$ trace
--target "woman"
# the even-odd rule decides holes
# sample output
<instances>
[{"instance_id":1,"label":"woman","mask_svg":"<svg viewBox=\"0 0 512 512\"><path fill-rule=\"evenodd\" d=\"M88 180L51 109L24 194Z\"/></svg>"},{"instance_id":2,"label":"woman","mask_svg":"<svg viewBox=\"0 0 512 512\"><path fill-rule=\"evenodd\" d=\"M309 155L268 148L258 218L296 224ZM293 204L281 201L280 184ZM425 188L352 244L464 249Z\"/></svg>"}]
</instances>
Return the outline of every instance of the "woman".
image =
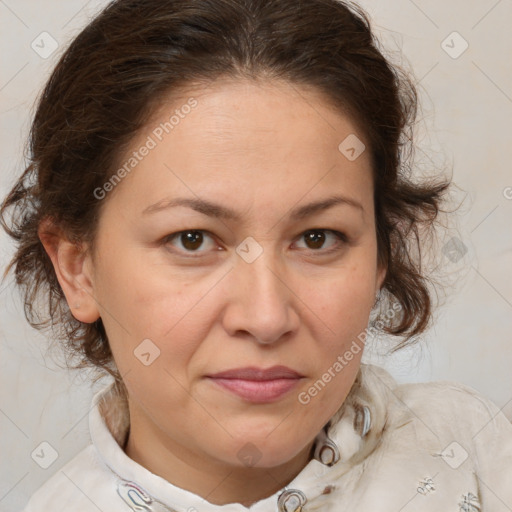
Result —
<instances>
[{"instance_id":1,"label":"woman","mask_svg":"<svg viewBox=\"0 0 512 512\"><path fill-rule=\"evenodd\" d=\"M416 111L416 93L411 81L380 54L363 10L336 0L210 1L117 0L110 5L80 33L60 60L41 97L31 132L31 163L2 205L3 225L19 244L11 265L25 293L28 319L33 325L58 327L68 352L114 380L95 396L89 419L92 443L34 494L24 511L63 510L243 511L374 510L510 510L512 506L512 425L494 404L461 383L397 384L384 369L360 363L369 329L403 338L397 348L413 343L431 320L431 293L420 265L421 239L432 231L449 182L410 180L404 157ZM376 303L381 313L378 321L368 323ZM35 298L46 296L46 309L36 309ZM11 224L4 219L9 210L15 210Z\"/></svg>"}]
</instances>

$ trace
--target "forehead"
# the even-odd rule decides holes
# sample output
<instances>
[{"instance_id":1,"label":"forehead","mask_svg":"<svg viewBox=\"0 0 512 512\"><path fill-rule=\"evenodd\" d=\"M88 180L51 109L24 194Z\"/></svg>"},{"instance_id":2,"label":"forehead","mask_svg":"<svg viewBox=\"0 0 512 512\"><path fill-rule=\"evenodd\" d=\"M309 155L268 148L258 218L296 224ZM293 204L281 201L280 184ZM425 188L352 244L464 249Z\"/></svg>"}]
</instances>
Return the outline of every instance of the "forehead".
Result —
<instances>
[{"instance_id":1,"label":"forehead","mask_svg":"<svg viewBox=\"0 0 512 512\"><path fill-rule=\"evenodd\" d=\"M191 132L187 128L201 128L201 133L206 136L197 150L211 142L209 149L220 149L223 141L229 150L244 142L247 148L257 148L259 143L289 146L290 142L297 148L302 147L306 149L315 144L319 150L332 148L343 133L356 133L362 141L365 137L355 119L348 114L348 106L343 112L332 104L322 92L310 86L294 84L283 80L261 81L222 78L204 85L197 84L178 91L162 99L151 120L146 127L146 131L168 120L181 110L187 110L186 116L180 115L179 125L188 117L193 118L193 122L183 123L185 127L178 130L177 124L172 130L172 136L187 135ZM198 104L192 109L186 107L192 98ZM305 139L309 144L299 144Z\"/></svg>"},{"instance_id":2,"label":"forehead","mask_svg":"<svg viewBox=\"0 0 512 512\"><path fill-rule=\"evenodd\" d=\"M307 195L311 199L323 193L337 191L351 196L368 207L373 194L369 151L360 149L367 146L364 136L348 116L338 111L318 91L285 82L256 83L248 80L221 80L206 86L191 87L164 98L146 126L141 130L124 159L148 144L152 146L121 185L131 196L131 202L141 208L173 194L201 197L205 195L247 208L252 204L263 206L276 205L276 196L282 205L292 203ZM362 152L354 160L347 151L347 144Z\"/></svg>"}]
</instances>

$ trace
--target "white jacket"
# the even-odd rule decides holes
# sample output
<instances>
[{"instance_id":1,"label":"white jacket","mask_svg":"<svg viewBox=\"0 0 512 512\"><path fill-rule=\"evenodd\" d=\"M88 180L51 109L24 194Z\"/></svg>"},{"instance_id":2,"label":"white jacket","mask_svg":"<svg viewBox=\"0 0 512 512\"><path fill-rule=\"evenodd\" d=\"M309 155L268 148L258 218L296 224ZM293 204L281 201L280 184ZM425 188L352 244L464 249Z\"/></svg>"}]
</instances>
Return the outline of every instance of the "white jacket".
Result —
<instances>
[{"instance_id":1,"label":"white jacket","mask_svg":"<svg viewBox=\"0 0 512 512\"><path fill-rule=\"evenodd\" d=\"M89 421L92 443L54 475L32 496L23 512L128 512L132 511L177 512L296 512L302 511L399 512L457 512L461 511L512 512L512 424L496 405L466 385L447 381L398 385L388 372L374 365L362 364L356 381L343 405L316 439L315 456L285 488L247 508L240 504L214 505L195 494L177 487L149 471L128 457L121 448L128 430L128 412L113 402L110 385L95 395Z\"/></svg>"}]
</instances>

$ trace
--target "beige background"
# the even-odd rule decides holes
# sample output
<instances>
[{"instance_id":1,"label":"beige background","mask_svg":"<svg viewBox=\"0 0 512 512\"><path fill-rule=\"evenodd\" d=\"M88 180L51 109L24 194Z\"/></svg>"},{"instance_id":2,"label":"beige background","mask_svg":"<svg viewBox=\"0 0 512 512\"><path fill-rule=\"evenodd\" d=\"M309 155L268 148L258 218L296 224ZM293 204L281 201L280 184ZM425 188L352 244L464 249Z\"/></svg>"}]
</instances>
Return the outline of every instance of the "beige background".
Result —
<instances>
[{"instance_id":1,"label":"beige background","mask_svg":"<svg viewBox=\"0 0 512 512\"><path fill-rule=\"evenodd\" d=\"M512 107L512 34L509 28L512 20L512 2L508 0L432 0L423 2L408 0L365 0L359 3L371 13L375 28L394 60L412 68L419 85L423 106L418 127L419 156L424 170L453 166L453 178L459 190L458 200L467 197L456 219L459 231L446 236L457 236L468 250L456 263L439 252L440 267L453 284L445 305L439 311L435 327L424 337L421 345L387 358L368 348L366 358L388 368L400 382L448 379L464 382L494 400L512 420L512 231L509 226L512 215L511 131ZM0 511L18 511L38 487L88 443L87 417L92 392L85 376L70 375L45 356L45 339L26 325L20 300L9 278L0 286L0 359L2 379L0 389L0 446L1 450ZM27 135L35 98L66 43L105 2L78 0L0 0L0 36L2 40L0 91L1 152L0 191L2 197L23 165L22 147ZM58 453L58 457L48 469L41 469L30 456L41 442L48 442ZM60 44L53 54L44 59L30 47L45 30ZM13 251L11 242L0 234L0 268L4 268ZM456 59L465 42L470 46Z\"/></svg>"}]
</instances>

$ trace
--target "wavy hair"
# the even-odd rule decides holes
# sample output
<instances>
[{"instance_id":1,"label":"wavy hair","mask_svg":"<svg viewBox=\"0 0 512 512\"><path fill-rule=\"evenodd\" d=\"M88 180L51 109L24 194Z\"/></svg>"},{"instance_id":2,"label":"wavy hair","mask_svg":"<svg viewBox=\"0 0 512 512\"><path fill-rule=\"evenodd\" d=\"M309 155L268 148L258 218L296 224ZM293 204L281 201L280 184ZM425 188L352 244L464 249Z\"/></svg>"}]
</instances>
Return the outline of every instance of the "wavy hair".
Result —
<instances>
[{"instance_id":1,"label":"wavy hair","mask_svg":"<svg viewBox=\"0 0 512 512\"><path fill-rule=\"evenodd\" d=\"M52 264L37 234L42 219L52 218L74 242L94 242L102 202L92 193L114 174L122 154L165 97L190 84L209 83L221 77L286 81L320 91L333 106L350 115L365 135L371 153L378 260L388 270L382 289L386 301L400 304L400 314L381 331L401 339L395 350L414 342L429 325L432 317L432 294L422 261L422 242L434 233L435 225L449 181L437 175L421 182L412 180L413 129L417 115L418 97L414 82L408 74L385 58L373 33L368 15L357 4L336 0L121 0L113 1L85 27L62 54L40 96L29 135L27 168L3 201L0 212L1 224L16 243L16 251L4 275L14 268L16 282L23 290L25 316L35 329L51 328L67 354L80 357L76 368L93 367L105 370L121 383L101 318L90 324L81 323L71 314Z\"/></svg>"}]
</instances>

